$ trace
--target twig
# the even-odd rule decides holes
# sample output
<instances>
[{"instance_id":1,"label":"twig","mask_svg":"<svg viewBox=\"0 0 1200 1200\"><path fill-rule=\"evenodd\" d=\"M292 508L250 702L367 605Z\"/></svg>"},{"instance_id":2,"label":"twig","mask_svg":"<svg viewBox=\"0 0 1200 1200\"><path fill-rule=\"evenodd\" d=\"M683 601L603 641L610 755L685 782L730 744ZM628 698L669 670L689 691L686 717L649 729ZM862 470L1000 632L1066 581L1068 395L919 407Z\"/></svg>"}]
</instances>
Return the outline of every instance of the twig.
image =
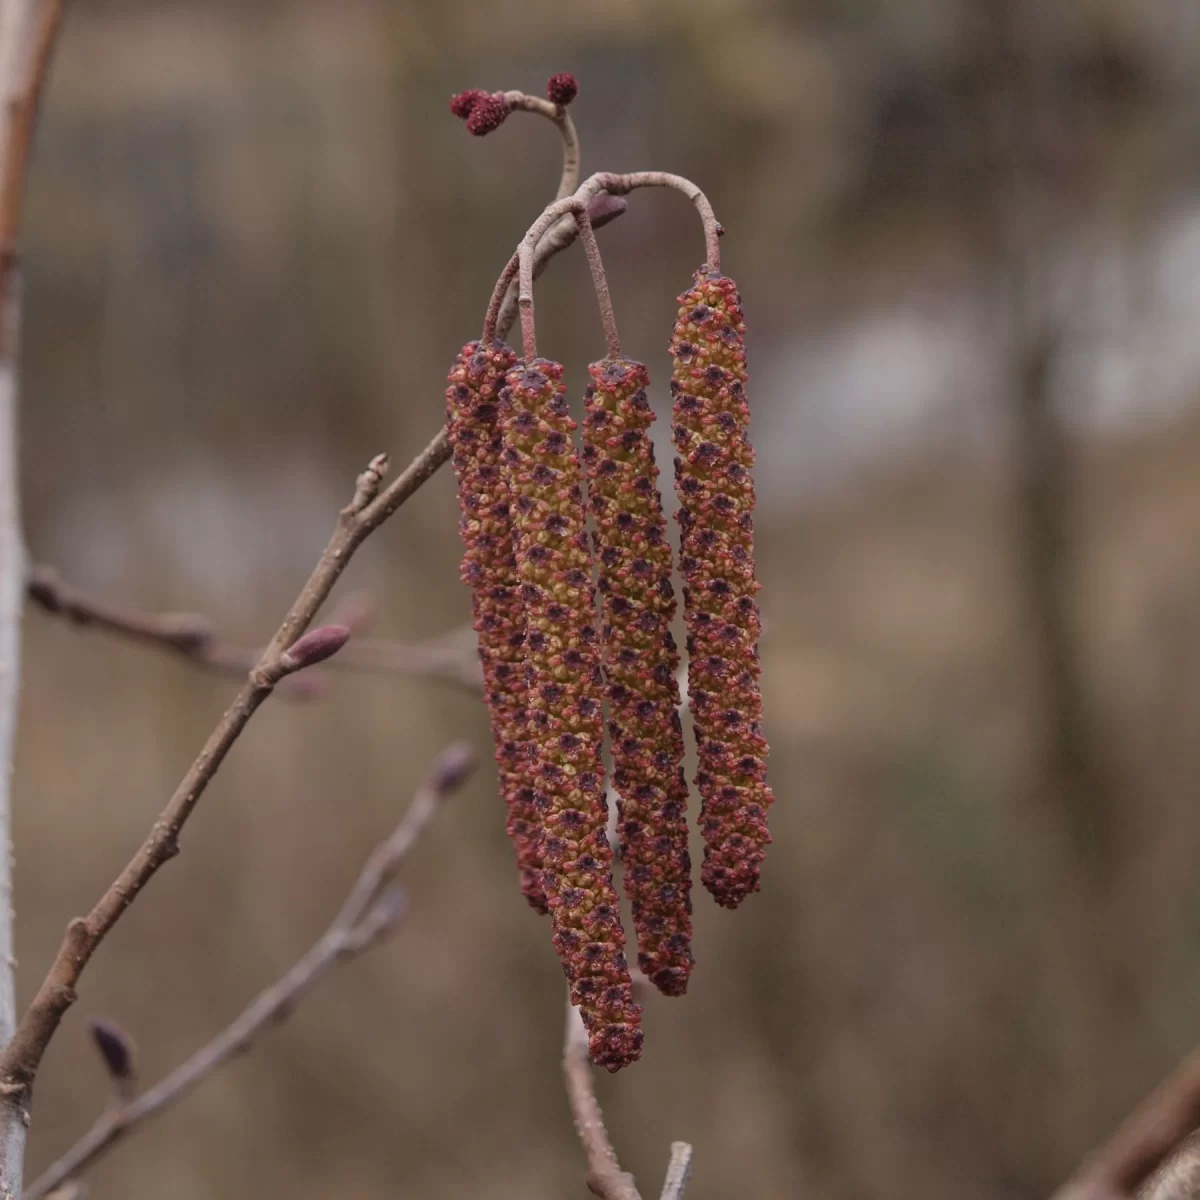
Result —
<instances>
[{"instance_id":1,"label":"twig","mask_svg":"<svg viewBox=\"0 0 1200 1200\"><path fill-rule=\"evenodd\" d=\"M566 1089L577 1132L586 1155L588 1165L587 1186L592 1193L607 1200L642 1200L631 1174L622 1171L605 1127L593 1084L586 1031L579 1012L567 998L563 1060L563 1070Z\"/></svg>"},{"instance_id":2,"label":"twig","mask_svg":"<svg viewBox=\"0 0 1200 1200\"><path fill-rule=\"evenodd\" d=\"M563 164L556 199L560 199L573 193L579 184L581 160L581 150L577 131L567 108L540 97L531 95L518 90L511 90L504 93L504 97L512 109L531 113L544 117L555 124L562 138L563 152Z\"/></svg>"},{"instance_id":3,"label":"twig","mask_svg":"<svg viewBox=\"0 0 1200 1200\"><path fill-rule=\"evenodd\" d=\"M1076 1173L1055 1195L1054 1200L1126 1200L1180 1144L1200 1127L1200 1049L1197 1049L1153 1092L1117 1130L1105 1145L1088 1157Z\"/></svg>"},{"instance_id":4,"label":"twig","mask_svg":"<svg viewBox=\"0 0 1200 1200\"><path fill-rule=\"evenodd\" d=\"M152 1088L104 1113L82 1139L53 1164L27 1189L26 1200L42 1198L95 1162L124 1137L175 1103L230 1059L247 1050L260 1035L289 1016L300 999L333 968L361 953L393 928L403 915L403 895L387 886L445 798L460 787L475 767L470 749L461 743L443 752L392 835L374 850L334 921L313 946L279 981L262 992L230 1025Z\"/></svg>"},{"instance_id":5,"label":"twig","mask_svg":"<svg viewBox=\"0 0 1200 1200\"><path fill-rule=\"evenodd\" d=\"M228 710L223 715L140 848L86 918L73 918L54 962L0 1057L0 1127L28 1122L30 1088L46 1048L65 1012L74 1002L76 984L98 945L161 867L177 853L180 833L216 772L256 710L281 680L305 664L290 657L288 651L306 630L360 544L433 474L443 460L444 434L440 434L386 490L379 491L388 465L386 455L379 455L358 478L353 499L343 511L318 564Z\"/></svg>"},{"instance_id":6,"label":"twig","mask_svg":"<svg viewBox=\"0 0 1200 1200\"><path fill-rule=\"evenodd\" d=\"M574 193L549 205L529 229L497 281L486 315L482 340L489 342L501 335L499 319L514 280L519 280L518 303L521 317L524 351L527 361L536 355L535 339L533 335L533 281L536 276L542 241L548 232L565 218L586 210L602 194L617 198L639 188L662 187L679 191L693 203L701 219L705 238L707 269L716 272L720 270L719 240L724 231L703 191L688 179L668 172L645 171L625 174L601 173L592 175L579 186Z\"/></svg>"},{"instance_id":7,"label":"twig","mask_svg":"<svg viewBox=\"0 0 1200 1200\"><path fill-rule=\"evenodd\" d=\"M256 665L263 649L226 641L218 635L214 622L202 614L187 612L152 612L104 600L63 580L56 568L40 564L31 569L27 586L28 598L45 611L81 627L99 629L178 654L194 664L228 674L243 676ZM455 633L417 644L408 644L380 639L355 638L329 665L342 669L412 675L442 680L479 692L483 678L474 649Z\"/></svg>"},{"instance_id":8,"label":"twig","mask_svg":"<svg viewBox=\"0 0 1200 1200\"><path fill-rule=\"evenodd\" d=\"M693 1147L687 1142L674 1142L671 1146L671 1154L665 1181L660 1200L680 1200L684 1196L687 1184L690 1178L693 1154Z\"/></svg>"},{"instance_id":9,"label":"twig","mask_svg":"<svg viewBox=\"0 0 1200 1200\"><path fill-rule=\"evenodd\" d=\"M608 356L618 359L621 355L620 340L606 275L590 217L585 208L573 215L579 229L579 237L584 247L599 307L607 345Z\"/></svg>"}]
</instances>

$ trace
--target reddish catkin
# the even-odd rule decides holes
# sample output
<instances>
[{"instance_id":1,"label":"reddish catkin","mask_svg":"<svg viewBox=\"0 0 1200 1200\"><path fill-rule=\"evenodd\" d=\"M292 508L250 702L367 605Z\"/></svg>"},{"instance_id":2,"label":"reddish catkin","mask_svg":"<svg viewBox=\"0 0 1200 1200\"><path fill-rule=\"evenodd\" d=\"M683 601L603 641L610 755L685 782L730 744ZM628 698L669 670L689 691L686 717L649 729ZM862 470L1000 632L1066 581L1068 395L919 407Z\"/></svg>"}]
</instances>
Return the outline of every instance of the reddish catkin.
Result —
<instances>
[{"instance_id":1,"label":"reddish catkin","mask_svg":"<svg viewBox=\"0 0 1200 1200\"><path fill-rule=\"evenodd\" d=\"M575 424L568 412L560 364L538 359L510 371L501 399L505 473L511 497L516 556L526 617L529 735L535 750L537 801L542 823L542 879L554 927L553 940L588 1033L592 1061L613 1071L639 1058L642 1042L640 1007L634 1002L612 872L612 853L606 835L607 806L601 753L603 728L600 652L579 462L571 440Z\"/></svg>"},{"instance_id":2,"label":"reddish catkin","mask_svg":"<svg viewBox=\"0 0 1200 1200\"><path fill-rule=\"evenodd\" d=\"M761 732L762 707L757 641L760 630L753 551L754 455L747 436L745 328L737 287L731 279L703 268L695 274L695 286L679 298L680 309L669 349L675 360L673 381L675 461L689 661L689 697L697 737L699 765L696 781L702 797L701 825L706 847L701 879L720 905L733 908L758 888L760 867L770 840L766 816L774 797L765 779L766 743Z\"/></svg>"},{"instance_id":3,"label":"reddish catkin","mask_svg":"<svg viewBox=\"0 0 1200 1200\"><path fill-rule=\"evenodd\" d=\"M584 425L584 462L587 468L589 505L596 522L595 546L600 563L599 586L602 602L602 637L615 787L621 799L618 828L624 865L625 890L631 901L641 970L666 995L683 995L693 964L691 945L691 869L686 818L687 786L683 768L684 745L678 711L678 651L669 629L677 608L671 582L671 556L657 483L658 474L648 430L654 417L645 393L650 379L643 363L611 358L590 365Z\"/></svg>"},{"instance_id":4,"label":"reddish catkin","mask_svg":"<svg viewBox=\"0 0 1200 1200\"><path fill-rule=\"evenodd\" d=\"M475 340L462 348L449 374L447 392L447 427L457 476L461 534L465 549L460 576L472 588L474 627L477 632L501 791L507 809L507 829L515 848L523 894L537 911L548 911L541 883L538 849L540 824L534 801L533 766L528 753L525 667L525 625L514 553L508 491L501 468L502 441L498 407L500 389L517 356L501 343L485 349Z\"/></svg>"}]
</instances>

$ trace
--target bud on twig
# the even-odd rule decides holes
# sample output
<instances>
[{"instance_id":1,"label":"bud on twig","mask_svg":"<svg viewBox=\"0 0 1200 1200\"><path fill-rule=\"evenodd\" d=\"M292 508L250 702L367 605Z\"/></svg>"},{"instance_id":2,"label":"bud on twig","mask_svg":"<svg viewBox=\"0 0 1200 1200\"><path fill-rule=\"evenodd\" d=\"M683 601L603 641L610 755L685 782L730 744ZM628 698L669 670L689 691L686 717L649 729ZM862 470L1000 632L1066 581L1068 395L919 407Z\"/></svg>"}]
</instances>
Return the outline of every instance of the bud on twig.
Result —
<instances>
[{"instance_id":1,"label":"bud on twig","mask_svg":"<svg viewBox=\"0 0 1200 1200\"><path fill-rule=\"evenodd\" d=\"M471 114L478 101L486 97L487 93L481 89L468 89L454 95L450 102L450 111L457 117L465 121Z\"/></svg>"},{"instance_id":2,"label":"bud on twig","mask_svg":"<svg viewBox=\"0 0 1200 1200\"><path fill-rule=\"evenodd\" d=\"M431 782L434 789L441 795L458 790L466 781L474 771L477 764L474 750L468 743L460 742L450 746L440 755L431 772Z\"/></svg>"},{"instance_id":3,"label":"bud on twig","mask_svg":"<svg viewBox=\"0 0 1200 1200\"><path fill-rule=\"evenodd\" d=\"M136 1075L134 1046L130 1038L114 1024L105 1018L91 1018L89 1026L93 1040L104 1062L105 1066L119 1093L123 1098L130 1092Z\"/></svg>"},{"instance_id":4,"label":"bud on twig","mask_svg":"<svg viewBox=\"0 0 1200 1200\"><path fill-rule=\"evenodd\" d=\"M590 201L587 209L588 217L591 222L593 229L597 229L609 223L625 213L629 207L625 198L614 196L606 192L601 192Z\"/></svg>"},{"instance_id":5,"label":"bud on twig","mask_svg":"<svg viewBox=\"0 0 1200 1200\"><path fill-rule=\"evenodd\" d=\"M335 625L326 625L310 631L300 637L282 656L281 663L288 672L294 672L328 659L344 646L350 637L350 631L345 626Z\"/></svg>"}]
</instances>

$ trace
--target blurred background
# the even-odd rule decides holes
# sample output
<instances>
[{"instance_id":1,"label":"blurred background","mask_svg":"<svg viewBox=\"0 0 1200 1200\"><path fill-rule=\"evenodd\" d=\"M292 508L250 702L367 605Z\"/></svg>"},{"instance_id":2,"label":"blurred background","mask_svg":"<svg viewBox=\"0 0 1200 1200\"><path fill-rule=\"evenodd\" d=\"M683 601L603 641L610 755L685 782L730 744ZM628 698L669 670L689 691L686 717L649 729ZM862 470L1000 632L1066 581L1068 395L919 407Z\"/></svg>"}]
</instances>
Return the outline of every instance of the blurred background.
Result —
<instances>
[{"instance_id":1,"label":"blurred background","mask_svg":"<svg viewBox=\"0 0 1200 1200\"><path fill-rule=\"evenodd\" d=\"M727 914L696 885L696 971L686 1000L647 999L644 1061L598 1086L623 1163L655 1192L672 1138L696 1144L693 1197L1000 1199L1046 1194L1200 1035L1200 76L1200 8L1186 0L611 0L591 2L97 0L71 9L48 100L29 195L22 480L33 557L109 599L208 612L231 638L265 639L311 569L360 468L381 449L404 463L438 427L451 356L477 331L495 274L558 182L554 131L520 114L487 140L470 139L446 107L463 87L541 89L552 71L575 71L585 170L662 167L696 178L726 224L725 263L746 298L759 474L764 686L775 836L761 894ZM546 926L519 897L478 701L442 684L335 672L315 702L271 701L235 748L166 869L98 954L38 1084L30 1176L73 1141L107 1101L85 1017L104 1013L134 1034L147 1081L176 1065L300 955L331 917L369 849L392 827L439 744L466 736L486 765L431 831L405 873L412 913L395 940L329 978L284 1026L105 1161L91 1176L97 1197L582 1197L584 1169L559 1080L563 985ZM30 611L17 768L17 908L22 997L30 996L70 916L87 909L139 842L235 689L235 681ZM451 474L443 472L364 547L341 587L375 594L378 634L413 641L465 622ZM627 352L649 362L664 417L672 304L703 255L699 228L676 195L642 193L601 237ZM603 343L581 253L558 259L538 287L542 352L567 362L575 400Z\"/></svg>"}]
</instances>

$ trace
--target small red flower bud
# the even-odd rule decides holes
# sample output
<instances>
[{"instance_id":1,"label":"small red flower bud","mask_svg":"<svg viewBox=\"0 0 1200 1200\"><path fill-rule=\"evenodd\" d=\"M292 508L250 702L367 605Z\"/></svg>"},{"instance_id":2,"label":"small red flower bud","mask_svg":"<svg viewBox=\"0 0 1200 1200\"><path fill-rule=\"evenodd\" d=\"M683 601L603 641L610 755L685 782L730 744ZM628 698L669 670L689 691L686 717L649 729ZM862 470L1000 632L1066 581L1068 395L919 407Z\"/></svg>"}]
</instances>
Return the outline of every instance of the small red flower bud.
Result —
<instances>
[{"instance_id":1,"label":"small red flower bud","mask_svg":"<svg viewBox=\"0 0 1200 1200\"><path fill-rule=\"evenodd\" d=\"M607 684L615 788L620 798L619 830L626 892L631 901L641 969L665 995L683 995L693 964L691 945L691 869L686 818L687 786L683 768L684 746L678 715L677 652L670 630L676 607L671 582L671 561L649 428L654 418L645 393L650 379L643 363L611 358L590 365L584 431L589 503L596 524L603 611L604 671Z\"/></svg>"},{"instance_id":2,"label":"small red flower bud","mask_svg":"<svg viewBox=\"0 0 1200 1200\"><path fill-rule=\"evenodd\" d=\"M497 400L507 372L517 360L510 348L499 344L486 347L474 340L463 347L448 375L447 426L458 487L461 534L465 549L460 576L472 588L474 627L477 633L502 795L507 813L507 830L515 849L523 893L536 911L548 911L541 882L539 818L535 807L532 769L527 752L527 687L525 665L525 619L514 552L509 490L501 466L502 447Z\"/></svg>"},{"instance_id":3,"label":"small red flower bud","mask_svg":"<svg viewBox=\"0 0 1200 1200\"><path fill-rule=\"evenodd\" d=\"M578 95L578 82L572 74L564 72L555 74L548 80L546 93L548 98L557 105L568 106Z\"/></svg>"},{"instance_id":4,"label":"small red flower bud","mask_svg":"<svg viewBox=\"0 0 1200 1200\"><path fill-rule=\"evenodd\" d=\"M493 131L503 123L511 111L511 107L502 92L478 97L473 104L467 117L467 130L475 136L483 136Z\"/></svg>"},{"instance_id":5,"label":"small red flower bud","mask_svg":"<svg viewBox=\"0 0 1200 1200\"><path fill-rule=\"evenodd\" d=\"M680 309L669 348L674 358L676 480L689 660L689 697L697 737L699 765L696 781L702 796L701 826L706 846L702 880L719 904L732 908L758 888L760 868L770 839L766 813L775 798L765 780L766 743L761 734L762 706L757 640L760 629L753 551L754 455L747 436L745 328L737 287L729 278L700 269L692 289L679 297Z\"/></svg>"},{"instance_id":6,"label":"small red flower bud","mask_svg":"<svg viewBox=\"0 0 1200 1200\"><path fill-rule=\"evenodd\" d=\"M450 102L450 111L458 118L465 120L469 117L478 101L486 97L488 93L481 89L467 89L453 96Z\"/></svg>"},{"instance_id":7,"label":"small red flower bud","mask_svg":"<svg viewBox=\"0 0 1200 1200\"><path fill-rule=\"evenodd\" d=\"M537 804L542 826L542 876L554 929L554 942L589 1036L592 1060L613 1072L638 1058L641 1051L640 1007L634 1002L617 897L612 880L612 852L606 835L607 807L601 751L603 736L603 687L580 465L571 437L575 424L566 405L561 364L539 359L510 371L501 398L504 469L511 497L516 555L525 607L529 697L528 739L534 752Z\"/></svg>"}]
</instances>

